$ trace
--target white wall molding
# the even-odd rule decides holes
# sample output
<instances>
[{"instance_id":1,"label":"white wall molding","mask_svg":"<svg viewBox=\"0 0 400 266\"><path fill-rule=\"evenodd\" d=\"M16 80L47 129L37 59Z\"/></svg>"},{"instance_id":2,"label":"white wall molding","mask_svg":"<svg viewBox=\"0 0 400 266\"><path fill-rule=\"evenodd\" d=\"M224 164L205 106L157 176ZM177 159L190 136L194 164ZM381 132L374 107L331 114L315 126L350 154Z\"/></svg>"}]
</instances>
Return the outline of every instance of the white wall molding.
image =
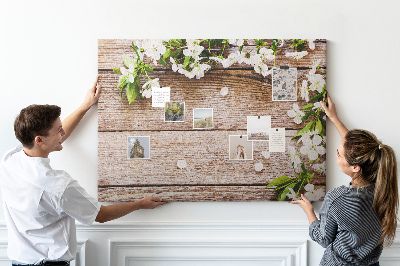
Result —
<instances>
[{"instance_id":1,"label":"white wall molding","mask_svg":"<svg viewBox=\"0 0 400 266\"><path fill-rule=\"evenodd\" d=\"M212 241L193 240L189 241L185 240L138 240L134 241L118 240L110 240L110 265L124 266L133 265L151 265L189 265L220 265L268 265L297 266L307 266L307 240L277 241L259 241L239 239L228 241L220 241L216 240Z\"/></svg>"},{"instance_id":2,"label":"white wall molding","mask_svg":"<svg viewBox=\"0 0 400 266\"><path fill-rule=\"evenodd\" d=\"M72 261L71 266L86 266L86 244L87 240L78 240L77 247L77 253L76 260ZM7 253L7 239L0 239L0 266L10 266L12 261L8 258Z\"/></svg>"},{"instance_id":3,"label":"white wall molding","mask_svg":"<svg viewBox=\"0 0 400 266\"><path fill-rule=\"evenodd\" d=\"M173 230L207 231L220 230L224 231L229 230L261 231L286 231L284 232L293 231L308 231L308 224L302 223L254 223L250 222L246 223L208 223L184 222L186 223L178 222L154 222L150 223L123 222L119 223L95 224L91 226L85 226L77 223L77 231L128 231L161 230L169 231L170 230L175 231Z\"/></svg>"}]
</instances>

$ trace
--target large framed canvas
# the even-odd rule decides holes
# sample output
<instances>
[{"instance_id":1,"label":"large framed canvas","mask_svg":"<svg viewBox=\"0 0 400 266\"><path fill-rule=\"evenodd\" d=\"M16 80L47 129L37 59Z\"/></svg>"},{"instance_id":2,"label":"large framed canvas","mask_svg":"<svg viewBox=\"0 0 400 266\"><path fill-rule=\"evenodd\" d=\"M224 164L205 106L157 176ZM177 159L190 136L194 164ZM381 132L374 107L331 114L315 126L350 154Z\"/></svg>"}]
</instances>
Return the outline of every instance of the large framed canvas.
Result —
<instances>
[{"instance_id":1,"label":"large framed canvas","mask_svg":"<svg viewBox=\"0 0 400 266\"><path fill-rule=\"evenodd\" d=\"M167 201L283 201L297 199L302 192L312 201L323 200L326 189L325 161L326 157L326 116L319 102L326 97L326 39L168 39L164 40L124 39L100 39L98 43L98 75L102 89L98 107L98 197L100 201L133 201L149 195L160 197Z\"/></svg>"}]
</instances>

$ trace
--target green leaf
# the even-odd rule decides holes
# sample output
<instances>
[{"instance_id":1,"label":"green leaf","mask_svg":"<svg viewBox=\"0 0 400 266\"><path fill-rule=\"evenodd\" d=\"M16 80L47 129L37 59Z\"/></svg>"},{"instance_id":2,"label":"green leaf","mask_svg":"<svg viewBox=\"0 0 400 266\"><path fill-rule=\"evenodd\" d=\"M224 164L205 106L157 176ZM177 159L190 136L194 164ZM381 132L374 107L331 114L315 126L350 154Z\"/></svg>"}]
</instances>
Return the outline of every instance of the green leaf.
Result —
<instances>
[{"instance_id":1,"label":"green leaf","mask_svg":"<svg viewBox=\"0 0 400 266\"><path fill-rule=\"evenodd\" d=\"M145 71L148 73L153 73L154 71L153 67L149 66L151 65L146 64L145 67Z\"/></svg>"},{"instance_id":2,"label":"green leaf","mask_svg":"<svg viewBox=\"0 0 400 266\"><path fill-rule=\"evenodd\" d=\"M185 67L189 64L190 60L190 57L188 56L186 56L184 62L183 67Z\"/></svg>"},{"instance_id":3,"label":"green leaf","mask_svg":"<svg viewBox=\"0 0 400 266\"><path fill-rule=\"evenodd\" d=\"M210 42L210 46L216 46L224 41L224 39L215 39Z\"/></svg>"},{"instance_id":4,"label":"green leaf","mask_svg":"<svg viewBox=\"0 0 400 266\"><path fill-rule=\"evenodd\" d=\"M135 67L136 63L134 59L133 59L129 56L125 54L123 54L123 60L124 64L128 69L129 67L129 65L134 65Z\"/></svg>"},{"instance_id":5,"label":"green leaf","mask_svg":"<svg viewBox=\"0 0 400 266\"><path fill-rule=\"evenodd\" d=\"M304 174L308 174L308 171L306 170L304 162L303 162L301 166L301 170L302 169Z\"/></svg>"},{"instance_id":6,"label":"green leaf","mask_svg":"<svg viewBox=\"0 0 400 266\"><path fill-rule=\"evenodd\" d=\"M311 121L302 129L293 137L292 136L292 140L300 137L305 133L309 131L313 131L315 127L315 121L313 120Z\"/></svg>"},{"instance_id":7,"label":"green leaf","mask_svg":"<svg viewBox=\"0 0 400 266\"><path fill-rule=\"evenodd\" d=\"M122 74L122 71L121 73L120 68L113 68L113 72L117 74Z\"/></svg>"},{"instance_id":8,"label":"green leaf","mask_svg":"<svg viewBox=\"0 0 400 266\"><path fill-rule=\"evenodd\" d=\"M285 201L287 197L286 195L289 193L290 193L289 187L290 188L294 188L295 184L296 183L292 183L281 192L279 193L278 197L278 201Z\"/></svg>"},{"instance_id":9,"label":"green leaf","mask_svg":"<svg viewBox=\"0 0 400 266\"><path fill-rule=\"evenodd\" d=\"M162 57L161 59L160 57L159 61L163 66L167 66L167 64Z\"/></svg>"},{"instance_id":10,"label":"green leaf","mask_svg":"<svg viewBox=\"0 0 400 266\"><path fill-rule=\"evenodd\" d=\"M320 121L323 127L325 133L326 127L326 120L322 119L320 119ZM326 134L322 135L325 136L325 135Z\"/></svg>"},{"instance_id":11,"label":"green leaf","mask_svg":"<svg viewBox=\"0 0 400 266\"><path fill-rule=\"evenodd\" d=\"M135 83L128 83L128 85L126 89L127 98L129 102L129 104L133 102L136 98L140 96L139 88L140 86L140 77L135 77L134 82Z\"/></svg>"},{"instance_id":12,"label":"green leaf","mask_svg":"<svg viewBox=\"0 0 400 266\"><path fill-rule=\"evenodd\" d=\"M165 59L169 57L171 54L171 50L169 49L168 48L164 54L163 55L164 60Z\"/></svg>"},{"instance_id":13,"label":"green leaf","mask_svg":"<svg viewBox=\"0 0 400 266\"><path fill-rule=\"evenodd\" d=\"M315 112L311 111L307 113L301 118L303 121L307 120L313 113L315 116Z\"/></svg>"},{"instance_id":14,"label":"green leaf","mask_svg":"<svg viewBox=\"0 0 400 266\"><path fill-rule=\"evenodd\" d=\"M281 176L279 177L274 179L265 187L267 188L275 186L278 186L283 184L289 181L291 181L291 179L287 176Z\"/></svg>"},{"instance_id":15,"label":"green leaf","mask_svg":"<svg viewBox=\"0 0 400 266\"><path fill-rule=\"evenodd\" d=\"M311 110L314 106L314 104L310 103L312 104L308 104L303 107L303 110Z\"/></svg>"},{"instance_id":16,"label":"green leaf","mask_svg":"<svg viewBox=\"0 0 400 266\"><path fill-rule=\"evenodd\" d=\"M180 49L172 51L171 50L171 54L170 57L177 58L178 58L178 57L182 52L182 50Z\"/></svg>"},{"instance_id":17,"label":"green leaf","mask_svg":"<svg viewBox=\"0 0 400 266\"><path fill-rule=\"evenodd\" d=\"M129 79L128 76L124 76L119 79L118 88L122 88L121 89L127 84Z\"/></svg>"},{"instance_id":18,"label":"green leaf","mask_svg":"<svg viewBox=\"0 0 400 266\"><path fill-rule=\"evenodd\" d=\"M318 94L309 100L312 102L323 100L325 93L324 91Z\"/></svg>"},{"instance_id":19,"label":"green leaf","mask_svg":"<svg viewBox=\"0 0 400 266\"><path fill-rule=\"evenodd\" d=\"M326 134L322 134L326 131L325 130L322 124L320 119L318 119L316 123L315 129L319 131L318 132L319 134L324 136Z\"/></svg>"},{"instance_id":20,"label":"green leaf","mask_svg":"<svg viewBox=\"0 0 400 266\"><path fill-rule=\"evenodd\" d=\"M136 89L137 84L135 83L128 83L126 90L126 93L129 104L130 104L135 100L137 96Z\"/></svg>"},{"instance_id":21,"label":"green leaf","mask_svg":"<svg viewBox=\"0 0 400 266\"><path fill-rule=\"evenodd\" d=\"M296 193L299 193L300 191L304 186L306 182L308 182L307 178L305 178L301 179L299 182L298 181L295 185L293 189Z\"/></svg>"}]
</instances>

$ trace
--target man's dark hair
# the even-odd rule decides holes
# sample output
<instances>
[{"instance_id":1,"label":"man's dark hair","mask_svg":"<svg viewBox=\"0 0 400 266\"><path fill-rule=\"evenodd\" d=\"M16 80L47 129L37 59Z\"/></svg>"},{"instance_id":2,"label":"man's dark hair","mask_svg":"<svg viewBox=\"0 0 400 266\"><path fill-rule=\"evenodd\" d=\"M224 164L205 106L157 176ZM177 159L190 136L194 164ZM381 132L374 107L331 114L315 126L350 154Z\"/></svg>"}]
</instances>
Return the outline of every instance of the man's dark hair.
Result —
<instances>
[{"instance_id":1,"label":"man's dark hair","mask_svg":"<svg viewBox=\"0 0 400 266\"><path fill-rule=\"evenodd\" d=\"M34 140L36 136L47 136L48 132L51 128L55 120L60 116L61 112L61 107L54 105L31 105L19 111L21 112L16 118L14 124L14 130L16 138L21 142L23 146L30 149L34 146Z\"/></svg>"}]
</instances>

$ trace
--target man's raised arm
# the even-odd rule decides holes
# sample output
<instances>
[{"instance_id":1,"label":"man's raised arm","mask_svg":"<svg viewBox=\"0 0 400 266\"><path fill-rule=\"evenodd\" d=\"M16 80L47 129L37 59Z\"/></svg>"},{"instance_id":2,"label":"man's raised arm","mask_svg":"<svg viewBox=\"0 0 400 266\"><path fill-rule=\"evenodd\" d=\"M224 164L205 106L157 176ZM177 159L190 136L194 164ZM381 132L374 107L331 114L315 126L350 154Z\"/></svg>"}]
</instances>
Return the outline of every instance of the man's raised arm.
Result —
<instances>
[{"instance_id":1,"label":"man's raised arm","mask_svg":"<svg viewBox=\"0 0 400 266\"><path fill-rule=\"evenodd\" d=\"M98 84L98 77L96 77L96 79L92 87L88 91L84 100L84 101L81 106L61 122L64 130L67 133L62 137L62 142L64 142L71 134L83 117L86 113L98 100L100 92L100 87Z\"/></svg>"}]
</instances>

